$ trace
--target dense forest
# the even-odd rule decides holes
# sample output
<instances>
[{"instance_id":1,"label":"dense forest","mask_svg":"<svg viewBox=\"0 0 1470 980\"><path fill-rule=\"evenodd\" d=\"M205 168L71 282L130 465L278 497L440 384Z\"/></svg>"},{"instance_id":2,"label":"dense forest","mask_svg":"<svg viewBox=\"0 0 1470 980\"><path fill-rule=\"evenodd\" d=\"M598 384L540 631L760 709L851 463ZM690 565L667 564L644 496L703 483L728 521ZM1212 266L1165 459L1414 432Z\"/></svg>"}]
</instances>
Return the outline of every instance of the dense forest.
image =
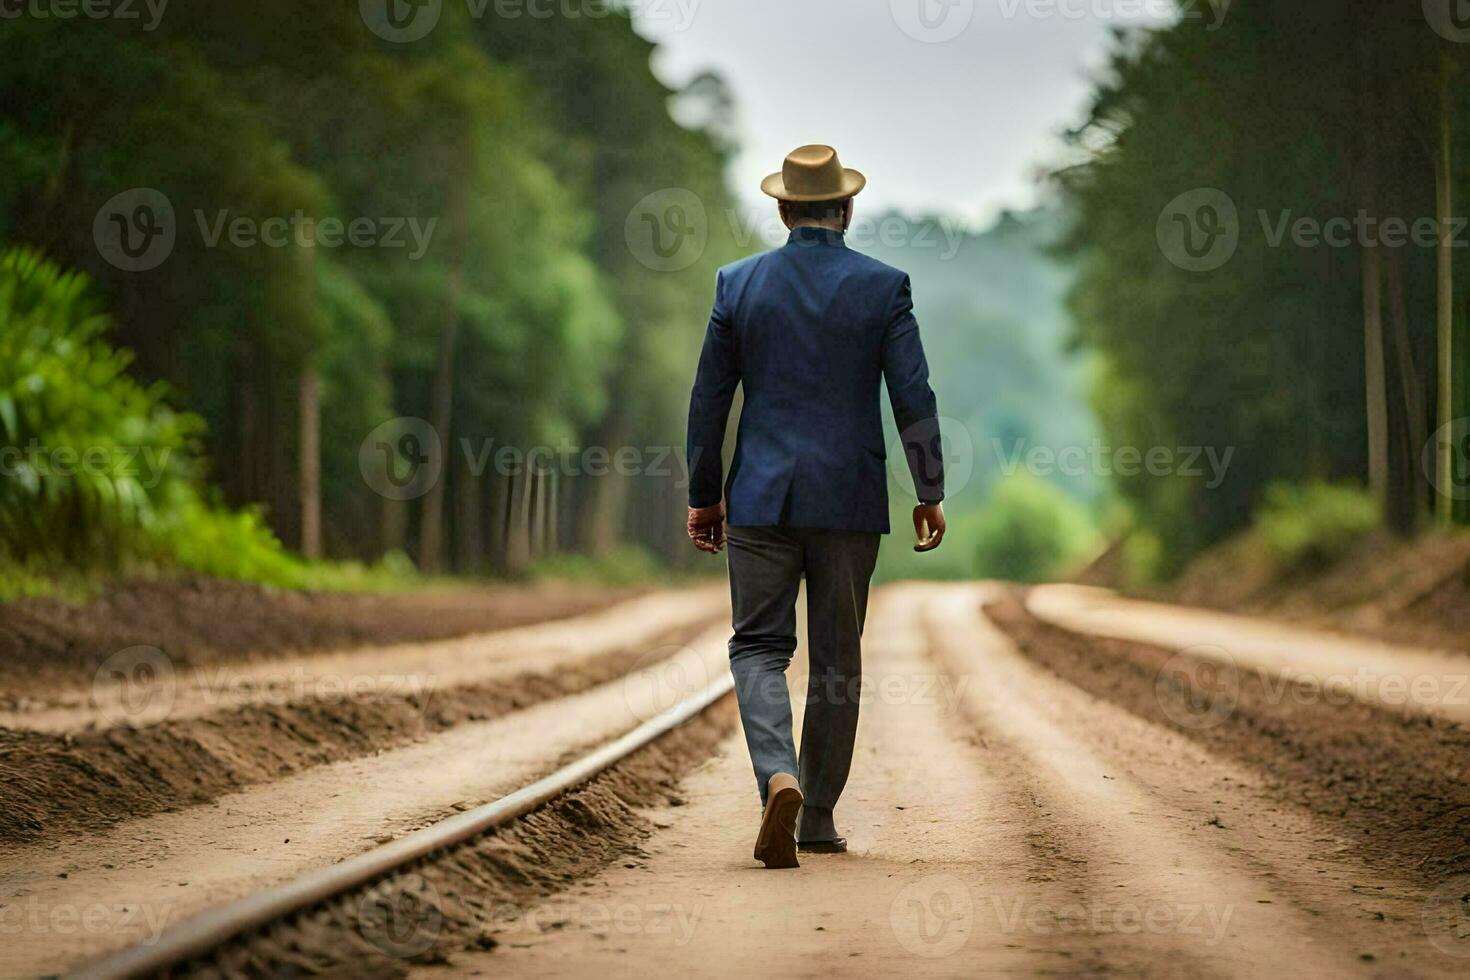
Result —
<instances>
[{"instance_id":1,"label":"dense forest","mask_svg":"<svg viewBox=\"0 0 1470 980\"><path fill-rule=\"evenodd\" d=\"M1079 343L1099 355L1094 402L1102 427L1115 441L1141 448L1199 446L1234 451L1227 478L1215 489L1185 475L1141 472L1115 480L1164 573L1248 522L1275 485L1343 482L1364 485L1386 524L1404 533L1462 518L1466 355L1463 247L1470 103L1462 94L1470 33L1450 17L1453 5L1410 0L1238 0L1218 27L1189 16L1164 29L1119 34L1086 119L1069 137L1078 158L1057 177L1074 222L1063 252L1078 265L1071 301Z\"/></svg>"},{"instance_id":2,"label":"dense forest","mask_svg":"<svg viewBox=\"0 0 1470 980\"><path fill-rule=\"evenodd\" d=\"M682 538L684 405L717 267L762 244L743 228L726 177L738 130L732 94L711 74L671 91L650 69L651 46L626 15L536 18L448 3L420 36L346 6L176 0L158 20L13 18L0 33L0 567L0 595L42 586L58 569L111 574L170 566L295 586L390 569L514 575L556 563L639 571L694 563ZM887 554L883 574L1056 576L1098 550L1101 534L1123 538L1147 576L1167 575L1282 501L1304 513L1341 512L1406 534L1466 519L1466 221L1470 104L1461 94L1470 34L1434 2L1237 0L1219 17L1120 31L1038 209L973 233L949 217L867 216L903 226L894 248L882 237L855 245L911 272L956 472L946 552L924 564ZM1104 447L1076 472L1033 459ZM902 467L893 472L894 508L906 505Z\"/></svg>"},{"instance_id":3,"label":"dense forest","mask_svg":"<svg viewBox=\"0 0 1470 980\"><path fill-rule=\"evenodd\" d=\"M207 571L284 579L271 535L304 556L371 560L402 550L423 570L515 570L564 548L606 556L630 538L670 554L678 539L681 466L660 448L681 445L686 381L717 266L739 254L721 222L678 268L646 259L629 237L629 213L671 187L693 195L715 215L726 207L727 95L714 77L671 93L649 71L650 48L621 13L593 19L478 16L450 3L431 32L409 44L383 39L351 4L175 2L158 21L19 19L0 32L0 241L11 247L0 308L7 362L0 370L0 419L17 454L0 491L9 560L25 565L179 560ZM588 478L587 447L636 447L638 459L601 464L612 476ZM92 467L54 458L56 445L98 450ZM172 459L165 478L139 467L140 446Z\"/></svg>"},{"instance_id":4,"label":"dense forest","mask_svg":"<svg viewBox=\"0 0 1470 980\"><path fill-rule=\"evenodd\" d=\"M622 15L596 19L473 18L449 3L433 32L411 44L390 44L368 29L354 4L180 3L151 32L136 22L10 21L0 36L0 239L91 279L57 276L89 322L106 313L110 330L87 328L88 342L132 350L131 373L158 407L130 406L144 415L186 410L175 448L210 464L190 477L219 485L200 507L257 507L270 531L303 555L366 558L404 549L422 570L515 569L564 545L606 555L630 528L654 544L676 532L677 464L625 466L609 479L582 479L565 457L586 447L671 447L680 443L685 370L717 265L737 253L716 230L695 261L675 271L648 266L625 241L625 219L640 199L668 187L691 191L716 210L725 203L722 87L712 78L673 94L648 69L649 46ZM90 484L64 465L29 463L33 479L9 480L17 520L32 510L32 532L6 535L11 558L23 561L129 557L55 536L24 499L53 501L54 523L135 523L136 510L166 514L169 481L132 479L135 501L109 488L130 483L120 464ZM97 433L75 430L76 411L24 397L35 371L9 378L7 433L15 444L129 445L138 432L102 432L122 403L102 408ZM166 259L131 256L149 231L169 225ZM411 459L417 418L439 441ZM420 458L443 477L405 485ZM671 100L681 100L681 126L669 118ZM389 450L375 462L372 431ZM671 519L649 517L652 499Z\"/></svg>"}]
</instances>

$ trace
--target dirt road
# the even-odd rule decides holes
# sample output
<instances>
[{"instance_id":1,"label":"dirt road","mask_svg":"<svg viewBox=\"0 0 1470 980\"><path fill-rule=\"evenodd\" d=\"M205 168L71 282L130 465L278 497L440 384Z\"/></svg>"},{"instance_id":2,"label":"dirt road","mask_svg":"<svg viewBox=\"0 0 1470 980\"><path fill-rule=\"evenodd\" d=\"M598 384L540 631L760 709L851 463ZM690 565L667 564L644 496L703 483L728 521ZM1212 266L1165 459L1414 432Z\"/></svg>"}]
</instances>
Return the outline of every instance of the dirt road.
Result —
<instances>
[{"instance_id":1,"label":"dirt road","mask_svg":"<svg viewBox=\"0 0 1470 980\"><path fill-rule=\"evenodd\" d=\"M552 896L497 923L501 948L416 970L414 976L641 977L650 974L697 976L1239 976L1462 976L1470 949L1456 933L1455 907L1409 871L1395 876L1356 860L1352 833L1273 793L1270 777L1070 685L1032 661L980 614L986 590L967 587L899 587L884 591L874 607L866 652L869 690L855 771L838 815L853 850L844 856L807 856L797 872L759 871L748 855L756 815L751 776L739 736L685 784L689 804L652 815L660 829L640 855L571 892Z\"/></svg>"},{"instance_id":2,"label":"dirt road","mask_svg":"<svg viewBox=\"0 0 1470 980\"><path fill-rule=\"evenodd\" d=\"M400 921L389 944L367 935L357 899L283 927L207 967L231 975L334 970L341 975L422 977L871 976L1462 977L1470 963L1470 799L1463 760L1470 740L1450 696L1470 659L1451 651L1406 651L1167 609L1139 609L1099 595L1038 591L1029 602L1005 586L893 585L875 594L864 652L863 718L852 778L837 815L852 852L805 857L798 871L765 872L749 857L759 810L742 737L725 717L694 751L666 751L644 778L614 778L463 853L425 862L412 876L436 902L428 922ZM178 917L343 856L509 790L646 718L723 670L726 627L707 623L711 596L642 599L539 631L435 648L431 658L404 649L363 651L352 659L360 673L414 668L450 686L515 685L528 669L614 663L619 670L417 734L170 812L142 815L67 841L44 840L0 849L0 975L37 976L149 934ZM1381 697L1384 677L1429 677L1437 703L1394 704ZM1323 682L1324 672L1351 673L1364 664L1378 684L1362 690ZM675 648L655 642L679 623L699 633ZM188 725L218 724L234 705L184 719ZM346 663L321 658L309 667L344 672ZM96 911L96 930L78 923Z\"/></svg>"}]
</instances>

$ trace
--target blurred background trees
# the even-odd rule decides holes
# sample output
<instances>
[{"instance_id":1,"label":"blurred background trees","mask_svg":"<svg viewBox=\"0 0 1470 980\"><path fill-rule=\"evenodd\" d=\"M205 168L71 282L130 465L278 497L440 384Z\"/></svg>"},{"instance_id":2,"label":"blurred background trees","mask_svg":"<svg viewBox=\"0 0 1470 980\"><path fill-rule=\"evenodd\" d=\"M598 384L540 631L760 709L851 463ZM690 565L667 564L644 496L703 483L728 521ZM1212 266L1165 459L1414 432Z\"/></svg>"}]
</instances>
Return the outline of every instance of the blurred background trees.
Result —
<instances>
[{"instance_id":1,"label":"blurred background trees","mask_svg":"<svg viewBox=\"0 0 1470 980\"><path fill-rule=\"evenodd\" d=\"M0 241L31 245L63 268L82 270L96 282L89 301L112 315L109 343L134 352L129 369L144 385L167 382L169 403L192 410L203 424L189 428L226 505L257 508L279 539L306 556L367 559L403 548L426 571L516 569L567 546L603 555L633 537L670 557L681 529L675 460L664 479L563 479L554 465L475 468L484 447L681 446L686 381L717 265L738 255L718 222L699 263L671 274L642 267L624 242L624 220L633 202L665 187L688 188L716 215L726 207L725 147L707 129L673 122L668 91L648 69L650 48L621 13L599 18L472 18L464 5L447 4L436 30L415 44L387 44L365 28L356 7L266 1L242 6L176 2L153 34L128 24L16 19L0 35L0 160ZM93 238L93 217L114 194L139 186L163 193L175 210L179 235L167 262L147 271L125 272L104 261ZM419 497L398 502L375 494L359 470L359 449L373 428L398 415L427 419L441 438L445 473ZM328 216L414 222L432 232L420 257L407 228L398 233L408 247L316 246L313 225ZM303 218L284 248L233 243L230 222ZM720 92L705 79L691 99L717 103Z\"/></svg>"},{"instance_id":2,"label":"blurred background trees","mask_svg":"<svg viewBox=\"0 0 1470 980\"><path fill-rule=\"evenodd\" d=\"M356 6L174 1L155 32L126 21L7 20L0 36L0 349L0 421L8 451L152 446L172 460L150 488L118 469L0 468L1 557L33 568L180 566L291 585L323 580L318 559L471 574L616 570L623 579L696 564L683 538L681 450L687 394L718 265L765 245L726 184L738 128L733 95L708 72L673 92L650 71L652 48L626 15L529 17L445 2L436 29L413 43L389 43L367 29ZM1062 576L1104 549L1138 577L1168 576L1213 544L1252 526L1305 562L1364 532L1365 515L1403 534L1463 519L1466 360L1463 213L1470 105L1459 92L1469 45L1451 41L1418 0L1235 0L1222 15L1120 32L1039 207L972 228L953 215L866 214L852 244L910 272L951 451L951 542L934 556L884 549L883 576ZM141 187L171 203L178 235L164 263L127 272L100 249L96 223L107 202ZM668 267L634 247L629 229L646 201L670 218L669 193L686 194L704 208L698 255ZM1213 242L1205 217L1229 233L1232 253L1207 269L1180 262L1165 239L1175 220ZM323 223L361 218L398 238L323 244ZM1388 234L1384 221L1454 232L1454 247ZM238 239L233 228L290 225L279 247ZM1118 453L1170 452L1172 468L1118 467ZM906 473L892 466L895 529L907 527ZM1321 230L1345 221L1345 240L1298 240L1301 221ZM1217 481L1198 471L1197 449L1229 461ZM413 470L432 449L443 471L419 487ZM1234 214L1201 211L1200 193L1223 195ZM1068 450L1083 450L1082 470L1055 465Z\"/></svg>"},{"instance_id":3,"label":"blurred background trees","mask_svg":"<svg viewBox=\"0 0 1470 980\"><path fill-rule=\"evenodd\" d=\"M1436 32L1419 2L1239 0L1216 31L1194 18L1157 31L1120 35L1086 121L1070 135L1080 161L1057 176L1074 224L1062 253L1076 263L1078 278L1070 299L1079 344L1099 353L1100 373L1093 400L1101 425L1114 439L1136 445L1208 445L1237 448L1228 478L1215 490L1183 477L1141 474L1116 480L1140 528L1140 545L1162 556L1164 574L1249 521L1273 482L1351 481L1366 485L1387 525L1406 533L1461 516L1450 483L1464 454L1447 439L1435 448L1430 435L1465 414L1465 292L1453 258L1470 237L1451 217L1464 199L1467 103L1457 85L1467 49ZM1221 190L1237 207L1235 254L1216 269L1189 270L1169 261L1156 224L1176 197L1203 189ZM1333 242L1300 243L1292 230L1305 218L1318 230L1345 220L1352 225ZM1458 247L1434 245L1435 223L1443 219ZM1428 221L1429 241L1414 243L1403 231Z\"/></svg>"}]
</instances>

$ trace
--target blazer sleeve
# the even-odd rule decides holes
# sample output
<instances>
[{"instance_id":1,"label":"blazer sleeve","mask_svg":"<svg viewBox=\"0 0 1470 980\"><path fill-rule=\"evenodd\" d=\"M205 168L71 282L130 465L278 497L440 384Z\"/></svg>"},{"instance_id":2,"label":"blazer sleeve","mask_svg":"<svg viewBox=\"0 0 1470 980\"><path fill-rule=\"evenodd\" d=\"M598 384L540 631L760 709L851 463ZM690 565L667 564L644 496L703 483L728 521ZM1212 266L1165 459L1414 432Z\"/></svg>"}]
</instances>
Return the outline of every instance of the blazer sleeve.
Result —
<instances>
[{"instance_id":1,"label":"blazer sleeve","mask_svg":"<svg viewBox=\"0 0 1470 980\"><path fill-rule=\"evenodd\" d=\"M929 371L913 309L910 277L904 275L895 293L882 348L882 368L899 433L919 501L926 504L938 503L944 499L944 466L935 395L929 383Z\"/></svg>"},{"instance_id":2,"label":"blazer sleeve","mask_svg":"<svg viewBox=\"0 0 1470 980\"><path fill-rule=\"evenodd\" d=\"M690 401L686 449L690 475L689 506L699 508L719 503L723 495L723 442L734 393L740 381L739 357L731 318L727 309L724 275L722 271L717 277L715 300L706 333Z\"/></svg>"}]
</instances>

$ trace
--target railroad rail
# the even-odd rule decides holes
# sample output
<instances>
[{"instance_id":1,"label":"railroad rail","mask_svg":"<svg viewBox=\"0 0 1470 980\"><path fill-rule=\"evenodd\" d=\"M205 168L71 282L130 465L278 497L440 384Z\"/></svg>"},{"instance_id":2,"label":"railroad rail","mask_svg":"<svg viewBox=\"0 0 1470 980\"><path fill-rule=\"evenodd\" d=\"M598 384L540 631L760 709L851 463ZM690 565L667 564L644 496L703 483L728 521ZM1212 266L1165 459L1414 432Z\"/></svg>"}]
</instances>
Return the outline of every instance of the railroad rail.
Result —
<instances>
[{"instance_id":1,"label":"railroad rail","mask_svg":"<svg viewBox=\"0 0 1470 980\"><path fill-rule=\"evenodd\" d=\"M99 959L68 975L79 980L123 980L156 974L202 956L247 932L371 883L435 851L452 847L530 812L562 794L584 784L638 750L695 717L733 690L733 676L723 672L718 680L633 729L541 779L496 800L453 816L340 862L191 917L164 931L153 944L127 947Z\"/></svg>"}]
</instances>

